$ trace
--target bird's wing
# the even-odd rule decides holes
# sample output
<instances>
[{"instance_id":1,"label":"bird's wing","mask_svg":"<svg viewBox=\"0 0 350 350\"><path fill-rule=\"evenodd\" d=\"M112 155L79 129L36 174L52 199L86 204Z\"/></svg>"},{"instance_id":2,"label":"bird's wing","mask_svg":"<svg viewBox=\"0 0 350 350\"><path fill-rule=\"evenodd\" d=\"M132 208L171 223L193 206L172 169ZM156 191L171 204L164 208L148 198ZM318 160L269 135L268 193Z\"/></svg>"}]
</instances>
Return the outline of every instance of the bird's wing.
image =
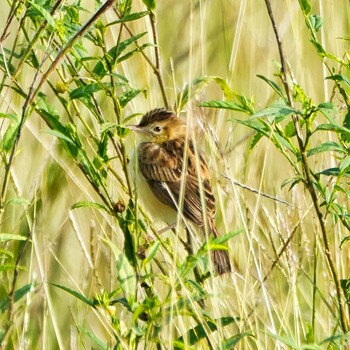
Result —
<instances>
[{"instance_id":1,"label":"bird's wing","mask_svg":"<svg viewBox=\"0 0 350 350\"><path fill-rule=\"evenodd\" d=\"M139 151L139 166L142 173L146 179L154 195L163 203L177 209L182 206L184 216L200 227L204 225L202 202L205 203L207 219L210 225L214 223L215 209L215 199L209 181L209 173L203 157L200 158L200 180L197 174L195 157L191 145L188 154L188 161L186 175L183 179L181 175L183 163L184 143L179 142L173 144L161 145L150 143L141 144ZM202 186L199 185L199 181L202 181Z\"/></svg>"},{"instance_id":2,"label":"bird's wing","mask_svg":"<svg viewBox=\"0 0 350 350\"><path fill-rule=\"evenodd\" d=\"M142 143L139 147L138 153L139 163L139 167L143 175L147 181L173 182L177 182L181 180L182 164L182 159L183 151L180 149L169 149L169 150L161 145L153 143Z\"/></svg>"},{"instance_id":3,"label":"bird's wing","mask_svg":"<svg viewBox=\"0 0 350 350\"><path fill-rule=\"evenodd\" d=\"M206 217L210 226L213 225L215 213L215 199L208 180L204 179L200 187L198 178L188 174L184 180L184 184L183 199L181 196L181 182L166 184L177 203L179 207L183 206L183 212L184 216L196 224L197 226L202 227ZM206 209L204 214L202 202L204 204Z\"/></svg>"}]
</instances>

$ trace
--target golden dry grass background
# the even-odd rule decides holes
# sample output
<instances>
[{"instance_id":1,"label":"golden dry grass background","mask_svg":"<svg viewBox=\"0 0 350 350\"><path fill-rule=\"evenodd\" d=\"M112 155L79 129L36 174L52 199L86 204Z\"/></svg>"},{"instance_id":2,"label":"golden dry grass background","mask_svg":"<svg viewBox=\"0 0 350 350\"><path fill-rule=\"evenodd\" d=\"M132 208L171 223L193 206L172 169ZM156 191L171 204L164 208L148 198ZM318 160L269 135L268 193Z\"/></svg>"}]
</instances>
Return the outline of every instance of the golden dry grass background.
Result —
<instances>
[{"instance_id":1,"label":"golden dry grass background","mask_svg":"<svg viewBox=\"0 0 350 350\"><path fill-rule=\"evenodd\" d=\"M199 132L200 147L205 153L212 172L218 205L218 226L223 233L243 228L243 233L230 241L230 253L235 264L233 277L207 287L224 298L213 297L212 311L220 315L230 314L247 320L242 329L251 330L255 337L256 346L250 341L238 343L241 349L258 349L287 348L270 336L269 332L290 337L300 344L304 341L311 320L312 298L311 278L315 251L319 254L317 271L319 292L315 338L320 340L331 333L334 325L331 314L322 297L332 304L333 286L330 282L322 246L317 237L318 228L310 199L301 186L297 186L291 191L281 187L282 182L293 175L291 168L268 140L263 140L252 152L249 147L252 138L247 128L237 125L233 118L246 118L238 113L198 108L198 102L222 98L220 89L212 82L186 108L189 118L205 119L213 129L214 134ZM28 270L20 273L17 286L36 280L40 287L27 298L23 318L17 317L18 334L31 340L31 348L80 348L76 325L84 325L102 339L110 339L110 330L100 315L64 292L51 287L47 282L59 283L91 297L102 289L111 290L115 287L115 267L109 251L99 237L109 237L120 249L124 238L113 218L102 212L85 208L71 211L72 204L81 201L99 199L73 162L68 158L56 138L46 132L47 126L35 113L26 122L11 170L11 188L7 197L23 197L34 203L31 209L32 246L21 263ZM227 80L233 90L254 99L257 111L278 98L256 74L260 74L272 79L278 68L275 63L279 59L276 43L264 3L256 0L181 1L159 1L156 11L163 75L169 99L173 105L177 95L188 82L201 75L219 76ZM329 100L332 83L324 80L327 75L312 45L297 0L281 0L274 2L273 9L285 52L295 79L317 104ZM341 57L348 48L349 30L349 2L345 0L331 1L311 1L312 11L323 17L324 25L319 35L328 51ZM124 110L125 116L135 113L143 113L163 104L153 71L138 54L120 67L132 86L147 89L147 97L140 95ZM19 206L12 206L3 218L1 231L22 234L28 230L23 217L28 214ZM0 99L0 113L21 113L23 100L8 90ZM341 275L345 276L350 269L349 250L336 250L335 260ZM283 243L296 228L296 235L265 282L261 285ZM233 180L284 200L291 205L281 204L234 185ZM115 122L111 106L103 94L97 93L99 104L107 121ZM328 226L335 248L346 231L329 222ZM29 87L35 72L25 68L18 78L20 86ZM129 201L127 197L112 179L108 185L115 200ZM143 19L129 25L135 33L150 31L149 21ZM318 159L315 166L320 168L335 161L328 153ZM14 39L16 28L14 23L10 35L2 44L7 48ZM0 25L2 29L9 6L4 0ZM95 126L85 106L79 105L89 124ZM87 10L95 6L93 1L83 0L80 5ZM130 136L127 140L128 153L133 151L134 140ZM115 45L117 33L109 32L110 46ZM144 9L141 1L134 1L134 11ZM116 18L109 10L103 20L110 21ZM178 328L188 328L186 321L180 319ZM0 278L6 280L12 276L2 274ZM213 134L217 137L220 148L216 146ZM0 129L2 136L5 129L6 121ZM43 85L44 92L49 93L48 86ZM54 95L49 103L56 104ZM91 12L82 13L87 18Z\"/></svg>"}]
</instances>

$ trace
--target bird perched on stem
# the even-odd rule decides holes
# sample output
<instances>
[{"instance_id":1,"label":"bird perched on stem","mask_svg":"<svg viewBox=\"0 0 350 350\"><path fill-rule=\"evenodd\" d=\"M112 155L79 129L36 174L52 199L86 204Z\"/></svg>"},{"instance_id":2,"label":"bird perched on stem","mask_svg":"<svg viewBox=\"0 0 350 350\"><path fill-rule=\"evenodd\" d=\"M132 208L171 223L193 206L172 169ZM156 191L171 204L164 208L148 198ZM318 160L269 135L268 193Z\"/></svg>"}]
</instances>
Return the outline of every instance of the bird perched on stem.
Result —
<instances>
[{"instance_id":1,"label":"bird perched on stem","mask_svg":"<svg viewBox=\"0 0 350 350\"><path fill-rule=\"evenodd\" d=\"M190 220L204 232L206 226L208 230L216 238L219 234L215 225L215 199L210 184L210 175L204 159L201 155L197 154L192 141L188 136L186 123L173 112L162 108L151 111L144 115L139 125L129 127L134 131L142 133L147 141L140 143L138 147L138 158L139 168L155 197L164 204L176 210L180 210L185 218ZM228 252L224 250L212 250L212 259L216 272L220 275L231 271Z\"/></svg>"}]
</instances>

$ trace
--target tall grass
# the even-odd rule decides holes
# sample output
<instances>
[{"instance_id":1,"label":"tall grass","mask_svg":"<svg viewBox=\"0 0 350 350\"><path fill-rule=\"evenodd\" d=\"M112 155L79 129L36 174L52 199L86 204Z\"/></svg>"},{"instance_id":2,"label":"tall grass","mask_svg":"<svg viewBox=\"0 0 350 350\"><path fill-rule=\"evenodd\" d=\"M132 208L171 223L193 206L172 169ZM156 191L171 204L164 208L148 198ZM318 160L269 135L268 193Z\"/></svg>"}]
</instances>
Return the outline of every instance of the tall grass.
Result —
<instances>
[{"instance_id":1,"label":"tall grass","mask_svg":"<svg viewBox=\"0 0 350 350\"><path fill-rule=\"evenodd\" d=\"M349 64L348 58L349 4L344 0L338 2L282 0L268 11L269 1L116 1L4 0L0 22L0 133L1 137L0 206L0 345L2 349L53 349L57 348L146 349L343 349L349 347L350 260L349 251ZM141 202L132 172L135 138L125 127L147 111L159 106L168 106L179 112L193 128L196 141L208 161L218 205L217 222L222 238L205 242L191 230L195 250L190 255L182 225L173 232L159 233L166 225L159 216L153 217L149 198ZM207 249L228 243L234 272L224 277L213 276Z\"/></svg>"}]
</instances>

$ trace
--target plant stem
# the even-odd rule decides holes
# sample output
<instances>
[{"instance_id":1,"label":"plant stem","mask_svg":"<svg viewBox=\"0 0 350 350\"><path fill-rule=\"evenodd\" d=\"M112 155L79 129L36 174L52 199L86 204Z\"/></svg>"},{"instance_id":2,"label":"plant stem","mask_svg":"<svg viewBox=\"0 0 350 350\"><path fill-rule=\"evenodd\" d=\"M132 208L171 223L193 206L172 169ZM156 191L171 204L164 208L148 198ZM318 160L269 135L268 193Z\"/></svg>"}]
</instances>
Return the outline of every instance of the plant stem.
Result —
<instances>
[{"instance_id":1,"label":"plant stem","mask_svg":"<svg viewBox=\"0 0 350 350\"><path fill-rule=\"evenodd\" d=\"M297 117L293 115L293 122L295 127L297 140L299 146L301 157L301 162L305 177L305 184L313 203L319 223L322 235L325 251L326 258L334 281L338 302L341 326L344 333L349 332L349 325L344 306L344 300L340 280L331 252L331 248L326 229L325 220L319 205L316 191L313 183L313 179L310 168L308 163L306 149L307 143L304 144ZM288 100L290 106L293 108L292 92L290 88L288 80L291 79L290 71L283 49L282 42L279 35L271 7L270 0L265 0L266 7L272 24L278 48L281 64L282 80Z\"/></svg>"},{"instance_id":2,"label":"plant stem","mask_svg":"<svg viewBox=\"0 0 350 350\"><path fill-rule=\"evenodd\" d=\"M30 42L29 46L27 47L23 56L19 62L19 63L11 79L15 79L22 66L27 60L27 59L31 52L35 44L41 36L42 32L46 27L48 23L45 19L41 24L39 28L38 28L34 37ZM64 0L58 0L53 7L50 12L51 17L56 11L63 1Z\"/></svg>"},{"instance_id":3,"label":"plant stem","mask_svg":"<svg viewBox=\"0 0 350 350\"><path fill-rule=\"evenodd\" d=\"M158 34L156 24L156 16L151 10L150 14L150 18L152 29L154 45L155 45L155 61L156 63L154 72L158 80L162 95L164 104L166 108L169 108L169 104L168 102L165 88L161 72L160 47L159 49L158 38Z\"/></svg>"},{"instance_id":4,"label":"plant stem","mask_svg":"<svg viewBox=\"0 0 350 350\"><path fill-rule=\"evenodd\" d=\"M140 50L140 53L145 59L152 69L157 78L160 87L163 100L165 107L168 108L170 107L166 93L165 87L162 76L161 72L160 55L160 51L158 43L158 37L156 25L156 18L154 14L153 20L151 16L151 22L154 42L155 46L155 51L156 61L155 65L150 58L145 54L144 50ZM130 28L124 23L125 28L131 37L135 36L134 35ZM115 8L115 12L119 18L122 18L121 14ZM139 48L141 47L135 41L136 46Z\"/></svg>"},{"instance_id":5,"label":"plant stem","mask_svg":"<svg viewBox=\"0 0 350 350\"><path fill-rule=\"evenodd\" d=\"M28 105L30 106L33 102L36 96L44 83L48 78L48 77L53 71L66 54L72 49L74 45L87 31L103 13L111 7L116 0L107 0L100 8L84 25L68 42L60 51L57 55L55 59L51 64L47 70L43 75L37 87L29 97Z\"/></svg>"},{"instance_id":6,"label":"plant stem","mask_svg":"<svg viewBox=\"0 0 350 350\"><path fill-rule=\"evenodd\" d=\"M77 40L79 40L94 23L116 0L107 0L100 8L68 42L60 51L45 73L43 75L39 83L35 89L34 87L35 81L38 75L39 69L36 73L31 86L29 89L28 95L22 109L22 114L16 137L12 148L6 168L2 188L0 199L0 214L3 207L8 185L10 170L17 147L25 121L29 113L28 109L31 107L34 101L42 86L49 76L54 70L66 54L70 51Z\"/></svg>"}]
</instances>

